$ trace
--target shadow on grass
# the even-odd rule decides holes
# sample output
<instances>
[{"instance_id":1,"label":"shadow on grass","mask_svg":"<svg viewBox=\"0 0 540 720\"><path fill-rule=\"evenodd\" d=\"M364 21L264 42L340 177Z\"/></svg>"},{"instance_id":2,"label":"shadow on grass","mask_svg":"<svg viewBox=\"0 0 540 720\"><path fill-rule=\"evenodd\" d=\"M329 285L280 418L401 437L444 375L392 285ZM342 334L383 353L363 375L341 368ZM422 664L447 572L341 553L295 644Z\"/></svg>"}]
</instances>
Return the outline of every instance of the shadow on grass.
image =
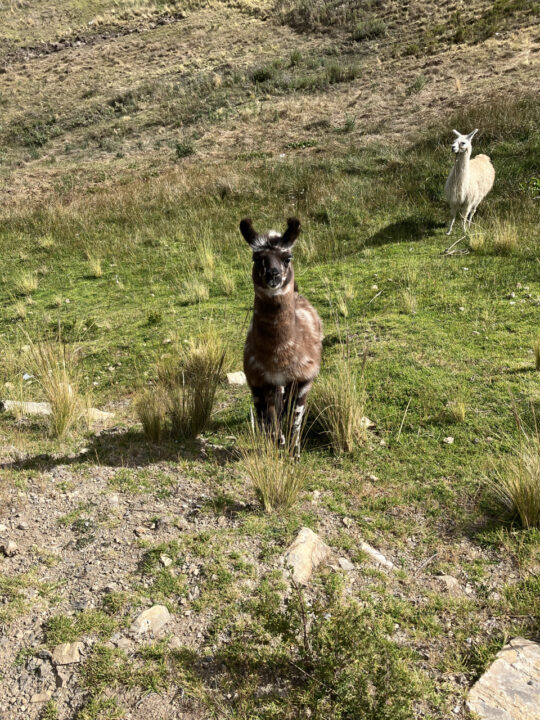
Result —
<instances>
[{"instance_id":1,"label":"shadow on grass","mask_svg":"<svg viewBox=\"0 0 540 720\"><path fill-rule=\"evenodd\" d=\"M387 225L378 231L366 240L364 247L377 247L385 244L399 242L409 242L418 241L430 236L434 230L445 227L445 224L437 221L430 217L419 216L419 217L412 216Z\"/></svg>"},{"instance_id":2,"label":"shadow on grass","mask_svg":"<svg viewBox=\"0 0 540 720\"><path fill-rule=\"evenodd\" d=\"M62 456L50 454L41 454L0 464L0 470L28 470L49 471L60 465L71 465L91 462L111 467L138 468L166 461L178 462L182 459L194 461L216 463L220 465L237 459L237 454L232 450L201 439L180 443L168 438L157 444L149 442L141 431L133 429L113 428L103 431L98 435L91 438L88 445L83 452Z\"/></svg>"}]
</instances>

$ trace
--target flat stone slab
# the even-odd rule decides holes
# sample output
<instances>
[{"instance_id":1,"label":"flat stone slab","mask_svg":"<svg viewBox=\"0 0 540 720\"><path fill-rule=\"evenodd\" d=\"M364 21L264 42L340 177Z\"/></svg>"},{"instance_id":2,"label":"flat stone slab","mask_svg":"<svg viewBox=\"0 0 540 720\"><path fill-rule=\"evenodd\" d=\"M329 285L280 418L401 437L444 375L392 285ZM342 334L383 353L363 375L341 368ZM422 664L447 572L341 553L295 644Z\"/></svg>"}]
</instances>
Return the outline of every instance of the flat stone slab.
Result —
<instances>
[{"instance_id":1,"label":"flat stone slab","mask_svg":"<svg viewBox=\"0 0 540 720\"><path fill-rule=\"evenodd\" d=\"M467 701L467 708L476 714L483 720L537 720L540 716L540 644L523 638L515 638L498 653L496 659L484 674L470 690Z\"/></svg>"},{"instance_id":2,"label":"flat stone slab","mask_svg":"<svg viewBox=\"0 0 540 720\"><path fill-rule=\"evenodd\" d=\"M143 611L140 614L131 625L131 632L138 634L142 634L148 632L156 633L170 620L170 614L167 608L162 605L156 605Z\"/></svg>"},{"instance_id":3,"label":"flat stone slab","mask_svg":"<svg viewBox=\"0 0 540 720\"><path fill-rule=\"evenodd\" d=\"M360 549L368 555L375 563L383 566L388 569L394 569L394 564L384 556L384 555L364 541L361 541L360 545Z\"/></svg>"},{"instance_id":4,"label":"flat stone slab","mask_svg":"<svg viewBox=\"0 0 540 720\"><path fill-rule=\"evenodd\" d=\"M329 559L332 554L331 548L324 543L319 536L309 528L303 527L299 532L295 540L287 550L284 555L283 559L286 566L292 568L292 576L295 581L301 584L307 584L314 570L322 563Z\"/></svg>"},{"instance_id":5,"label":"flat stone slab","mask_svg":"<svg viewBox=\"0 0 540 720\"><path fill-rule=\"evenodd\" d=\"M18 412L24 415L50 416L52 412L50 403L44 402L33 402L9 400L0 400L0 411L7 411ZM107 420L114 417L114 413L99 410L95 408L91 408L87 411L90 420L95 421Z\"/></svg>"},{"instance_id":6,"label":"flat stone slab","mask_svg":"<svg viewBox=\"0 0 540 720\"><path fill-rule=\"evenodd\" d=\"M73 664L80 662L80 652L84 646L82 642L74 642L70 643L64 643L57 646L55 648L52 655L52 662L55 666Z\"/></svg>"}]
</instances>

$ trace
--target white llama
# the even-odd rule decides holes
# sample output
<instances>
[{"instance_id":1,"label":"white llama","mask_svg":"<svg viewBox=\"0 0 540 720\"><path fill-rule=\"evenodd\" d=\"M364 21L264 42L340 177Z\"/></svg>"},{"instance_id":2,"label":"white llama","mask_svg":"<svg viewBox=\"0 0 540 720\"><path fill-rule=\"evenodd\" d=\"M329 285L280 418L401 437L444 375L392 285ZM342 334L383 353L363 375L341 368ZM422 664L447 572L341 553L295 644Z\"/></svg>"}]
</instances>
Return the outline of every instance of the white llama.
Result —
<instances>
[{"instance_id":1,"label":"white llama","mask_svg":"<svg viewBox=\"0 0 540 720\"><path fill-rule=\"evenodd\" d=\"M477 128L466 136L453 129L456 138L452 145L452 150L456 155L456 159L445 186L445 196L451 207L452 217L447 235L451 234L456 217L458 213L463 220L464 232L469 227L479 204L491 189L495 178L495 171L489 157L483 154L478 155L470 159L472 149L471 140L479 130Z\"/></svg>"}]
</instances>

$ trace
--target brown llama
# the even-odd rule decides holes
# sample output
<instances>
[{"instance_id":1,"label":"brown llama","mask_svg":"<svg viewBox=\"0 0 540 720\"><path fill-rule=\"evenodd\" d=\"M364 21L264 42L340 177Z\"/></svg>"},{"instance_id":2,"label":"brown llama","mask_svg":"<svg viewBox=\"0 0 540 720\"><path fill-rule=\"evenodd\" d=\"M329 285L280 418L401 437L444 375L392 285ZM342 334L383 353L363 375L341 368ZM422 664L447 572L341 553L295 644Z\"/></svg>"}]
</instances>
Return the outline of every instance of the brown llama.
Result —
<instances>
[{"instance_id":1,"label":"brown llama","mask_svg":"<svg viewBox=\"0 0 540 720\"><path fill-rule=\"evenodd\" d=\"M312 384L320 369L322 342L322 325L316 310L298 291L294 278L291 251L300 232L300 221L295 218L288 218L286 231L282 234L272 230L264 234L257 233L248 217L240 222L240 231L253 251L254 310L244 349L244 370L253 398L259 424L274 431L283 445L286 441L282 431L282 421L284 412L292 417L292 434L290 438L298 455L299 451L300 434L307 396Z\"/></svg>"}]
</instances>

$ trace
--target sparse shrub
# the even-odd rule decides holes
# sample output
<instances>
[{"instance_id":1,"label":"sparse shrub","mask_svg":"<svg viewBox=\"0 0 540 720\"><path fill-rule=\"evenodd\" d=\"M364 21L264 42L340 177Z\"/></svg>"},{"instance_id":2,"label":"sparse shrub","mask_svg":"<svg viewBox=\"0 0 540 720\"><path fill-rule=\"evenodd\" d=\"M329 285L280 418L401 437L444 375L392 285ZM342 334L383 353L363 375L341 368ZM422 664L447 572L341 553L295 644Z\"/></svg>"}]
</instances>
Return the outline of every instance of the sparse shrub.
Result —
<instances>
[{"instance_id":1,"label":"sparse shrub","mask_svg":"<svg viewBox=\"0 0 540 720\"><path fill-rule=\"evenodd\" d=\"M265 511L270 512L282 508L290 508L296 500L299 492L304 486L307 479L307 469L303 461L296 461L294 453L288 449L292 443L288 441L285 448L280 448L273 434L261 428L253 422L241 445L241 454L243 466Z\"/></svg>"},{"instance_id":2,"label":"sparse shrub","mask_svg":"<svg viewBox=\"0 0 540 720\"><path fill-rule=\"evenodd\" d=\"M496 498L507 510L518 516L524 528L540 528L540 435L536 434L531 437L526 436L521 445L513 456L497 464L488 482Z\"/></svg>"},{"instance_id":3,"label":"sparse shrub","mask_svg":"<svg viewBox=\"0 0 540 720\"><path fill-rule=\"evenodd\" d=\"M205 238L198 243L196 253L197 264L202 273L204 278L209 282L213 281L215 266L215 256L214 251L210 243Z\"/></svg>"},{"instance_id":4,"label":"sparse shrub","mask_svg":"<svg viewBox=\"0 0 540 720\"><path fill-rule=\"evenodd\" d=\"M25 300L19 299L20 300L15 300L14 305L14 313L16 318L20 320L24 320L27 316L27 305Z\"/></svg>"},{"instance_id":5,"label":"sparse shrub","mask_svg":"<svg viewBox=\"0 0 540 720\"><path fill-rule=\"evenodd\" d=\"M412 655L410 650L393 642L389 635L389 626L385 618L355 599L346 599L343 584L335 575L330 575L322 588L317 588L307 596L295 584L285 604L275 577L264 578L253 604L252 619L240 621L231 628L230 637L219 645L215 654L220 674L217 684L233 694L233 712L244 708L253 699L253 688L265 686L270 678L269 692L264 697L265 707L271 711L259 717L301 717L295 711L301 706L303 717L338 720L407 720L413 716L413 702L421 693L419 679L411 669Z\"/></svg>"},{"instance_id":6,"label":"sparse shrub","mask_svg":"<svg viewBox=\"0 0 540 720\"><path fill-rule=\"evenodd\" d=\"M143 427L144 434L152 443L160 443L165 428L167 409L167 398L160 388L155 388L144 392L136 399L135 408L139 419Z\"/></svg>"},{"instance_id":7,"label":"sparse shrub","mask_svg":"<svg viewBox=\"0 0 540 720\"><path fill-rule=\"evenodd\" d=\"M360 76L361 72L360 66L356 64L345 65L333 62L326 67L326 79L329 84L336 84L344 82L349 82Z\"/></svg>"},{"instance_id":8,"label":"sparse shrub","mask_svg":"<svg viewBox=\"0 0 540 720\"><path fill-rule=\"evenodd\" d=\"M14 279L14 290L17 295L28 295L38 289L38 278L36 273L32 271L23 271Z\"/></svg>"},{"instance_id":9,"label":"sparse shrub","mask_svg":"<svg viewBox=\"0 0 540 720\"><path fill-rule=\"evenodd\" d=\"M533 351L535 359L535 366L537 371L540 371L540 336L539 334L533 344Z\"/></svg>"},{"instance_id":10,"label":"sparse shrub","mask_svg":"<svg viewBox=\"0 0 540 720\"><path fill-rule=\"evenodd\" d=\"M408 87L406 91L406 95L410 96L411 95L420 92L426 84L426 79L424 75L419 75L413 83Z\"/></svg>"},{"instance_id":11,"label":"sparse shrub","mask_svg":"<svg viewBox=\"0 0 540 720\"><path fill-rule=\"evenodd\" d=\"M509 255L514 251L518 243L518 233L517 228L511 221L498 221L493 228L493 245L495 253L501 255Z\"/></svg>"},{"instance_id":12,"label":"sparse shrub","mask_svg":"<svg viewBox=\"0 0 540 720\"><path fill-rule=\"evenodd\" d=\"M385 22L381 18L375 17L369 17L364 20L358 22L352 33L353 40L358 41L383 36L386 34L387 27Z\"/></svg>"},{"instance_id":13,"label":"sparse shrub","mask_svg":"<svg viewBox=\"0 0 540 720\"><path fill-rule=\"evenodd\" d=\"M55 245L54 238L49 233L38 238L37 243L40 248L44 250L49 250Z\"/></svg>"},{"instance_id":14,"label":"sparse shrub","mask_svg":"<svg viewBox=\"0 0 540 720\"><path fill-rule=\"evenodd\" d=\"M85 403L80 391L79 350L71 347L62 342L47 342L33 343L28 337L33 373L51 407L50 424L51 434L55 437L61 438L80 421L85 409Z\"/></svg>"},{"instance_id":15,"label":"sparse shrub","mask_svg":"<svg viewBox=\"0 0 540 720\"><path fill-rule=\"evenodd\" d=\"M363 372L357 373L353 367L351 359L342 351L340 356L327 371L327 373L316 380L310 398L316 423L320 425L330 441L332 447L336 453L344 452L348 453L352 452L366 440L366 428L364 419L364 403L365 399L363 381Z\"/></svg>"},{"instance_id":16,"label":"sparse shrub","mask_svg":"<svg viewBox=\"0 0 540 720\"><path fill-rule=\"evenodd\" d=\"M182 141L177 141L175 147L175 153L177 159L181 159L189 156L195 154L195 149L193 143L189 140L184 140Z\"/></svg>"},{"instance_id":17,"label":"sparse shrub","mask_svg":"<svg viewBox=\"0 0 540 720\"><path fill-rule=\"evenodd\" d=\"M272 80L276 78L277 68L275 64L267 64L269 65L261 66L256 68L251 71L250 76L252 82L259 84Z\"/></svg>"}]
</instances>

